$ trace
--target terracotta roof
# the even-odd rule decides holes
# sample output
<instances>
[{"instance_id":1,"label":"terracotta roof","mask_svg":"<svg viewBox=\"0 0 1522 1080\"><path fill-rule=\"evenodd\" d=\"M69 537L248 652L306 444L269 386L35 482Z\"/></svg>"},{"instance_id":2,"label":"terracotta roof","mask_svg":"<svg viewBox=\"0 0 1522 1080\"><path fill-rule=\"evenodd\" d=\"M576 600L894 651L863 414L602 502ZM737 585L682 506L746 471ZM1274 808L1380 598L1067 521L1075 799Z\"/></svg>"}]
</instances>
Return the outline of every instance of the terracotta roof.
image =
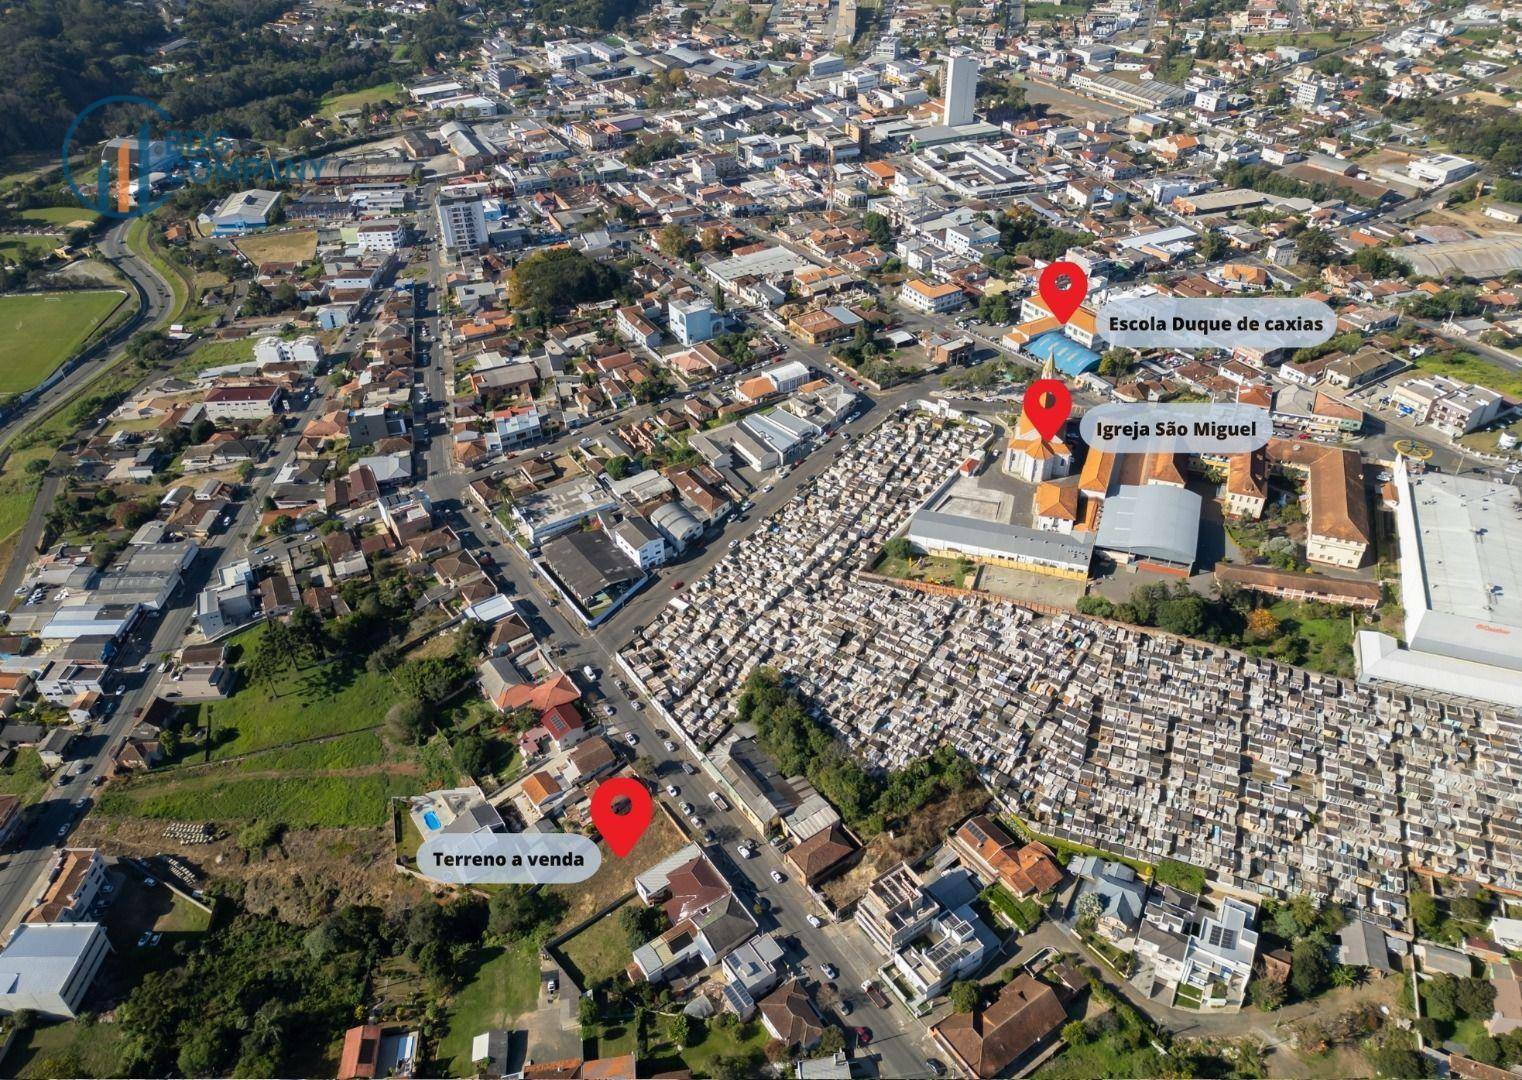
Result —
<instances>
[{"instance_id":1,"label":"terracotta roof","mask_svg":"<svg viewBox=\"0 0 1522 1080\"><path fill-rule=\"evenodd\" d=\"M1069 483L1057 483L1048 481L1041 483L1037 486L1034 499L1035 512L1038 516L1056 518L1075 522L1078 516L1079 490L1076 485Z\"/></svg>"},{"instance_id":2,"label":"terracotta roof","mask_svg":"<svg viewBox=\"0 0 1522 1080\"><path fill-rule=\"evenodd\" d=\"M795 978L778 988L760 1002L759 1007L769 1026L783 1043L810 1047L818 1043L823 1033L823 1023L799 980Z\"/></svg>"},{"instance_id":3,"label":"terracotta roof","mask_svg":"<svg viewBox=\"0 0 1522 1080\"><path fill-rule=\"evenodd\" d=\"M1187 459L1184 455L1169 453L1151 453L1146 455L1144 477L1144 483L1156 483L1184 487L1186 482Z\"/></svg>"},{"instance_id":4,"label":"terracotta roof","mask_svg":"<svg viewBox=\"0 0 1522 1080\"><path fill-rule=\"evenodd\" d=\"M1341 541L1368 544L1370 540L1370 521L1363 485L1363 474L1358 451L1333 449L1322 455L1311 468L1309 483L1310 505L1310 533L1314 536Z\"/></svg>"},{"instance_id":5,"label":"terracotta roof","mask_svg":"<svg viewBox=\"0 0 1522 1080\"><path fill-rule=\"evenodd\" d=\"M552 774L544 771L538 771L524 780L522 788L525 795L536 808L560 793L561 787Z\"/></svg>"},{"instance_id":6,"label":"terracotta roof","mask_svg":"<svg viewBox=\"0 0 1522 1080\"><path fill-rule=\"evenodd\" d=\"M857 850L857 846L841 826L836 823L810 837L788 852L787 856L808 884L813 884L821 880Z\"/></svg>"},{"instance_id":7,"label":"terracotta roof","mask_svg":"<svg viewBox=\"0 0 1522 1080\"><path fill-rule=\"evenodd\" d=\"M504 712L526 707L542 713L559 704L579 700L581 693L569 676L559 672L555 677L546 679L535 684L519 683L505 688L493 703Z\"/></svg>"},{"instance_id":8,"label":"terracotta roof","mask_svg":"<svg viewBox=\"0 0 1522 1080\"><path fill-rule=\"evenodd\" d=\"M990 1078L1001 1074L1023 1055L1061 1027L1067 1020L1067 1013L1052 987L1023 972L1005 986L994 1003L985 1009L951 1015L933 1028L968 1069L978 1078Z\"/></svg>"},{"instance_id":9,"label":"terracotta roof","mask_svg":"<svg viewBox=\"0 0 1522 1080\"><path fill-rule=\"evenodd\" d=\"M1266 459L1261 451L1231 455L1228 461L1228 472L1227 489L1229 493L1257 498L1266 498L1267 492Z\"/></svg>"},{"instance_id":10,"label":"terracotta roof","mask_svg":"<svg viewBox=\"0 0 1522 1080\"><path fill-rule=\"evenodd\" d=\"M1079 488L1084 492L1102 498L1107 494L1117 458L1116 454L1090 448L1085 458L1079 480Z\"/></svg>"},{"instance_id":11,"label":"terracotta roof","mask_svg":"<svg viewBox=\"0 0 1522 1080\"><path fill-rule=\"evenodd\" d=\"M347 1030L337 1075L339 1080L369 1080L378 1074L378 1053L382 1030L379 1025L359 1025Z\"/></svg>"}]
</instances>

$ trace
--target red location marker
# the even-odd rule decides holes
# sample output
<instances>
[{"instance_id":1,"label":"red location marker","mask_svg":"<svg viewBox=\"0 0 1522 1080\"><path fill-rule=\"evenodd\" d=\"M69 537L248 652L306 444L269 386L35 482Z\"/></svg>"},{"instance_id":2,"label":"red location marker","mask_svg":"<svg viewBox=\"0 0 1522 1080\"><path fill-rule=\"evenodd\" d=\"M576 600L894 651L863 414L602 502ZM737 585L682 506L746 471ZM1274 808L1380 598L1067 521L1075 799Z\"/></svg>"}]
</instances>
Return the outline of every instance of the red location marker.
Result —
<instances>
[{"instance_id":1,"label":"red location marker","mask_svg":"<svg viewBox=\"0 0 1522 1080\"><path fill-rule=\"evenodd\" d=\"M650 825L653 809L651 797L642 781L629 777L616 777L600 783L591 797L590 808L591 819L613 853L620 858L626 857Z\"/></svg>"},{"instance_id":2,"label":"red location marker","mask_svg":"<svg viewBox=\"0 0 1522 1080\"><path fill-rule=\"evenodd\" d=\"M1024 412L1043 439L1049 441L1060 431L1068 418L1071 410L1071 395L1064 383L1056 379L1039 379L1032 382L1024 394L1023 403Z\"/></svg>"},{"instance_id":3,"label":"red location marker","mask_svg":"<svg viewBox=\"0 0 1522 1080\"><path fill-rule=\"evenodd\" d=\"M1057 261L1049 264L1040 275L1038 286L1041 299L1059 322L1065 325L1081 305L1087 294L1088 282L1085 272L1077 264L1067 261Z\"/></svg>"}]
</instances>

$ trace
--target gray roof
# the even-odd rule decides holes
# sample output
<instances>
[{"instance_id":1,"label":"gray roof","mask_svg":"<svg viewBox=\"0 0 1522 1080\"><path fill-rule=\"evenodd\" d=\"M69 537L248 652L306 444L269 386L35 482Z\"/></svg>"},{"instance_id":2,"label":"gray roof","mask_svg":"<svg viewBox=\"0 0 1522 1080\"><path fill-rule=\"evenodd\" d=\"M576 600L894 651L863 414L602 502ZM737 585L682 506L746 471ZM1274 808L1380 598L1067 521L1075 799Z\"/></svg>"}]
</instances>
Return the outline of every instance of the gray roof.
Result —
<instances>
[{"instance_id":1,"label":"gray roof","mask_svg":"<svg viewBox=\"0 0 1522 1080\"><path fill-rule=\"evenodd\" d=\"M1383 929L1362 919L1355 919L1344 926L1338 933L1339 942L1338 959L1340 963L1351 966L1375 968L1382 971L1394 970L1389 960L1389 952L1386 942L1386 936Z\"/></svg>"},{"instance_id":2,"label":"gray roof","mask_svg":"<svg viewBox=\"0 0 1522 1080\"><path fill-rule=\"evenodd\" d=\"M576 532L559 537L542 545L542 557L563 585L580 601L588 600L607 590L638 581L644 575L603 532Z\"/></svg>"},{"instance_id":3,"label":"gray roof","mask_svg":"<svg viewBox=\"0 0 1522 1080\"><path fill-rule=\"evenodd\" d=\"M1088 538L987 521L980 519L932 511L920 511L911 520L908 533L910 539L940 541L955 546L969 546L987 549L1014 557L1037 558L1087 567L1093 549Z\"/></svg>"},{"instance_id":4,"label":"gray roof","mask_svg":"<svg viewBox=\"0 0 1522 1080\"><path fill-rule=\"evenodd\" d=\"M0 956L0 995L27 995L60 993L96 936L105 932L97 922L84 923L22 923L17 927Z\"/></svg>"},{"instance_id":5,"label":"gray roof","mask_svg":"<svg viewBox=\"0 0 1522 1080\"><path fill-rule=\"evenodd\" d=\"M1115 495L1105 501L1096 539L1098 547L1190 566L1195 560L1203 500L1197 493L1169 485L1152 484L1143 486L1122 486Z\"/></svg>"}]
</instances>

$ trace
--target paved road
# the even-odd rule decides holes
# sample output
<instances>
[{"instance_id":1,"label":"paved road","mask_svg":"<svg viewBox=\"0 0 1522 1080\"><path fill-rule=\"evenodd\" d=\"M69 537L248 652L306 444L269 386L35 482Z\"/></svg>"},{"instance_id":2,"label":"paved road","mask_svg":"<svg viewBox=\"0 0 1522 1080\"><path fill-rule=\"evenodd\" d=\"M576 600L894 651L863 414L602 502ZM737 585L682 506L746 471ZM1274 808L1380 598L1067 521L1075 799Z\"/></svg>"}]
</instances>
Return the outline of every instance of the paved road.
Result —
<instances>
[{"instance_id":1,"label":"paved road","mask_svg":"<svg viewBox=\"0 0 1522 1080\"><path fill-rule=\"evenodd\" d=\"M292 459L302 426L321 409L325 399L318 393L295 416L251 481L251 490L228 529L213 546L202 551L171 600L172 606L154 622L152 618L127 641L119 668L121 692L115 711L82 738L83 753L67 766L70 772L79 761L85 763L85 773L62 784L54 782L43 801L32 809L13 853L0 866L0 939L23 916L53 860L55 848L66 843L70 831L94 805L95 779L107 773L113 755L133 726L133 712L150 704L164 678L154 666L160 654L178 650L191 627L195 597L222 567L246 556L258 521L262 501L279 470Z\"/></svg>"},{"instance_id":2,"label":"paved road","mask_svg":"<svg viewBox=\"0 0 1522 1080\"><path fill-rule=\"evenodd\" d=\"M124 275L137 295L138 311L130 320L84 350L81 362L55 384L32 401L8 415L0 429L0 449L27 428L27 419L33 415L43 415L58 405L80 396L89 383L105 372L122 353L126 344L138 330L158 327L169 315L173 295L169 284L144 260L135 255L126 244L128 222L124 221L102 234L96 245L101 255Z\"/></svg>"}]
</instances>

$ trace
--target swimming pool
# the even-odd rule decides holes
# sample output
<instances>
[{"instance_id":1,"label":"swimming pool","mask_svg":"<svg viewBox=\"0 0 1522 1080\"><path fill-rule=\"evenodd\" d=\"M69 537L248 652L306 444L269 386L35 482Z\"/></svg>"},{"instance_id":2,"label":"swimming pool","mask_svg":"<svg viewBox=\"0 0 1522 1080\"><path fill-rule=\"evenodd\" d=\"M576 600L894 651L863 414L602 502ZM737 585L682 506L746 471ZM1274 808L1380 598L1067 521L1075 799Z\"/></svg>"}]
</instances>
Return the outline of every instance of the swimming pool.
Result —
<instances>
[{"instance_id":1,"label":"swimming pool","mask_svg":"<svg viewBox=\"0 0 1522 1080\"><path fill-rule=\"evenodd\" d=\"M435 830L440 828L440 821L436 813L431 809L424 812L422 816L425 823L430 829Z\"/></svg>"}]
</instances>

